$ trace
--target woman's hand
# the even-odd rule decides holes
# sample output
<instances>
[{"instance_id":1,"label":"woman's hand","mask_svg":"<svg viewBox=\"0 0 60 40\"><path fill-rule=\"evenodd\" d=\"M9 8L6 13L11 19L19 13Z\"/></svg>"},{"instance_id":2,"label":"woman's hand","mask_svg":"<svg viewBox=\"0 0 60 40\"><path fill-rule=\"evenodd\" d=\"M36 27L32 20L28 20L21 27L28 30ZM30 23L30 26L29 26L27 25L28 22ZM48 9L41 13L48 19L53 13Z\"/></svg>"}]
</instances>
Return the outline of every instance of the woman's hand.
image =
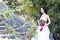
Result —
<instances>
[{"instance_id":1,"label":"woman's hand","mask_svg":"<svg viewBox=\"0 0 60 40\"><path fill-rule=\"evenodd\" d=\"M45 26L48 26L48 24L45 24Z\"/></svg>"}]
</instances>

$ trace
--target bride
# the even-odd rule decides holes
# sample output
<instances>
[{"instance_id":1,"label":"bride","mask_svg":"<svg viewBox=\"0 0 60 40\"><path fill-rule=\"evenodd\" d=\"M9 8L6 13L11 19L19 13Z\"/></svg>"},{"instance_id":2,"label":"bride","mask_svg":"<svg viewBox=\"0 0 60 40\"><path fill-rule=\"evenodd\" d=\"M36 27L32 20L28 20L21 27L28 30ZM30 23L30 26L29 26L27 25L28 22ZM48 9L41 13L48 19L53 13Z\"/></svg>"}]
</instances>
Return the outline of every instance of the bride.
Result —
<instances>
[{"instance_id":1,"label":"bride","mask_svg":"<svg viewBox=\"0 0 60 40\"><path fill-rule=\"evenodd\" d=\"M50 31L49 31L48 25L50 25L51 22L48 14L47 16L46 8L42 7L40 12L40 17L39 16L38 25L40 26L37 29L38 34L37 34L36 38L33 38L31 40L51 40L49 38ZM41 23L40 20L44 20L45 22L44 22L44 25L39 23ZM37 39L36 39L37 38Z\"/></svg>"}]
</instances>

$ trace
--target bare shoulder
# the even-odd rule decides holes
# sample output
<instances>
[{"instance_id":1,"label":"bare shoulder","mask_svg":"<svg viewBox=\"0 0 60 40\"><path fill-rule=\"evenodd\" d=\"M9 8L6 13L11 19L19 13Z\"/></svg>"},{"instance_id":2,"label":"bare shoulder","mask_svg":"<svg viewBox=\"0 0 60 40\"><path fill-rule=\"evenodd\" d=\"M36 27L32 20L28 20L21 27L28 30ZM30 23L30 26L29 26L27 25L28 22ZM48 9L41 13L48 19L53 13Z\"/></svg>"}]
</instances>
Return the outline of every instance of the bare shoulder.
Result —
<instances>
[{"instance_id":1,"label":"bare shoulder","mask_svg":"<svg viewBox=\"0 0 60 40\"><path fill-rule=\"evenodd\" d=\"M48 13L47 15L46 13L46 17L49 17Z\"/></svg>"}]
</instances>

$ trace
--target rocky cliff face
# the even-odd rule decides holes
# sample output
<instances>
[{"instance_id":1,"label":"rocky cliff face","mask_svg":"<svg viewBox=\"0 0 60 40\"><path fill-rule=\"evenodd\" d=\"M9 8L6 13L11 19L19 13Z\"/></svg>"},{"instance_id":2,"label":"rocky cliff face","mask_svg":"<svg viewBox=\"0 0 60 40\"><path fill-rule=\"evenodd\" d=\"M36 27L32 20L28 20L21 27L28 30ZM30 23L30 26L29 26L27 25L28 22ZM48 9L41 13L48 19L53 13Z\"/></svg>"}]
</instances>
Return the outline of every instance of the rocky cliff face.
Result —
<instances>
[{"instance_id":1,"label":"rocky cliff face","mask_svg":"<svg viewBox=\"0 0 60 40\"><path fill-rule=\"evenodd\" d=\"M0 15L0 33L1 33L1 37L8 37L8 35L10 35L10 37L9 38L12 38L13 40L14 36L13 36L14 34L13 35L12 34L7 34L8 33L8 30L6 29L6 23L8 23L9 25L12 26L12 28L14 28L16 32L18 32L22 34L17 34L18 37L21 37L22 40L24 36L25 35L24 32L26 32L27 30L32 25L30 22L28 22L25 20L22 19L22 18L20 18L15 13L12 13L12 19L5 19L3 15ZM3 14L3 13L1 13L3 11L3 9L7 8L7 5L3 2L0 3L0 13ZM23 32L21 33L21 32ZM24 26L23 25L24 25ZM23 33L23 34L22 33ZM11 35L12 35L12 36Z\"/></svg>"}]
</instances>

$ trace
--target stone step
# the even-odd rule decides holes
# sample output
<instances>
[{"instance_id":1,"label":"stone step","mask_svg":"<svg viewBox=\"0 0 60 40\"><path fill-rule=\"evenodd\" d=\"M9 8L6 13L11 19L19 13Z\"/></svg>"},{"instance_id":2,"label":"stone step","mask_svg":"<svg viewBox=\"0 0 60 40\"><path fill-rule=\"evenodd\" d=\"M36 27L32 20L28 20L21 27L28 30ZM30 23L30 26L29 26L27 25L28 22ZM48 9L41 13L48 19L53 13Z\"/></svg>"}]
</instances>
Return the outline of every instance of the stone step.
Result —
<instances>
[{"instance_id":1,"label":"stone step","mask_svg":"<svg viewBox=\"0 0 60 40\"><path fill-rule=\"evenodd\" d=\"M3 26L5 26L7 24L3 22L0 22L0 27Z\"/></svg>"},{"instance_id":2,"label":"stone step","mask_svg":"<svg viewBox=\"0 0 60 40\"><path fill-rule=\"evenodd\" d=\"M6 29L6 27L0 27L0 30L2 30Z\"/></svg>"},{"instance_id":3,"label":"stone step","mask_svg":"<svg viewBox=\"0 0 60 40\"><path fill-rule=\"evenodd\" d=\"M5 27L1 26L3 27L0 27L0 33L7 33L8 31Z\"/></svg>"},{"instance_id":4,"label":"stone step","mask_svg":"<svg viewBox=\"0 0 60 40\"><path fill-rule=\"evenodd\" d=\"M2 19L2 16L0 16L0 19Z\"/></svg>"},{"instance_id":5,"label":"stone step","mask_svg":"<svg viewBox=\"0 0 60 40\"><path fill-rule=\"evenodd\" d=\"M6 31L4 30L0 30L0 32Z\"/></svg>"},{"instance_id":6,"label":"stone step","mask_svg":"<svg viewBox=\"0 0 60 40\"><path fill-rule=\"evenodd\" d=\"M0 34L2 36L12 36L14 34Z\"/></svg>"},{"instance_id":7,"label":"stone step","mask_svg":"<svg viewBox=\"0 0 60 40\"><path fill-rule=\"evenodd\" d=\"M9 37L9 39L12 35L13 37L13 34L0 34L0 37L7 38L5 37Z\"/></svg>"},{"instance_id":8,"label":"stone step","mask_svg":"<svg viewBox=\"0 0 60 40\"><path fill-rule=\"evenodd\" d=\"M1 24L6 23L6 21L4 20L0 22Z\"/></svg>"},{"instance_id":9,"label":"stone step","mask_svg":"<svg viewBox=\"0 0 60 40\"><path fill-rule=\"evenodd\" d=\"M0 27L7 27L4 25L0 25Z\"/></svg>"},{"instance_id":10,"label":"stone step","mask_svg":"<svg viewBox=\"0 0 60 40\"><path fill-rule=\"evenodd\" d=\"M5 26L0 26L0 33L7 33L8 31Z\"/></svg>"},{"instance_id":11,"label":"stone step","mask_svg":"<svg viewBox=\"0 0 60 40\"><path fill-rule=\"evenodd\" d=\"M7 20L4 18L0 18L0 21Z\"/></svg>"},{"instance_id":12,"label":"stone step","mask_svg":"<svg viewBox=\"0 0 60 40\"><path fill-rule=\"evenodd\" d=\"M4 29L6 30L0 30L0 33L4 34L8 33L8 30Z\"/></svg>"},{"instance_id":13,"label":"stone step","mask_svg":"<svg viewBox=\"0 0 60 40\"><path fill-rule=\"evenodd\" d=\"M6 24L7 23L1 22L0 21L0 26L5 26Z\"/></svg>"},{"instance_id":14,"label":"stone step","mask_svg":"<svg viewBox=\"0 0 60 40\"><path fill-rule=\"evenodd\" d=\"M4 17L0 16L0 21L2 21L6 20Z\"/></svg>"}]
</instances>

